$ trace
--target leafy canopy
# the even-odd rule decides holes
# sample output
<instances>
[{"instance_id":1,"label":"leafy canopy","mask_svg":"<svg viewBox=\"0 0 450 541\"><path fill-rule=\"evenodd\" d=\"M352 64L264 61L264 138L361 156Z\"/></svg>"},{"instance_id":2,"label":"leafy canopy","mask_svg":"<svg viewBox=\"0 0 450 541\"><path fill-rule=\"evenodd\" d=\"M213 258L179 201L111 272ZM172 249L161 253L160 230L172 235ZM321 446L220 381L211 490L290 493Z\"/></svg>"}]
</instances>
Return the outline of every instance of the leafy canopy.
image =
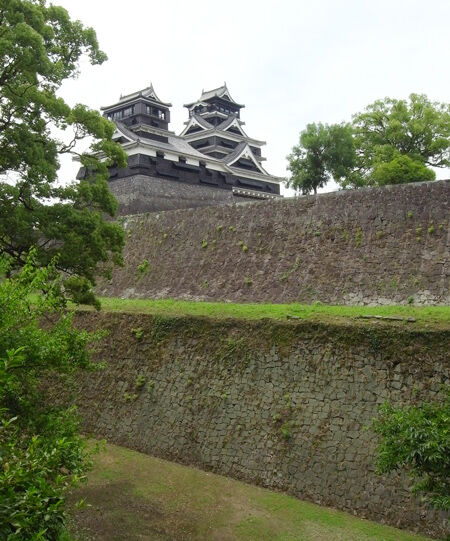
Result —
<instances>
[{"instance_id":1,"label":"leafy canopy","mask_svg":"<svg viewBox=\"0 0 450 541\"><path fill-rule=\"evenodd\" d=\"M431 167L450 167L450 104L433 103L424 95L411 94L408 100L397 100L388 98L377 101L366 108L364 112L354 115L351 125L334 125L310 124L300 135L300 143L288 157L288 167L292 174L287 184L306 193L323 186L331 179L344 188L434 180L436 176Z\"/></svg>"},{"instance_id":2,"label":"leafy canopy","mask_svg":"<svg viewBox=\"0 0 450 541\"><path fill-rule=\"evenodd\" d=\"M125 166L125 155L120 146L112 142L114 126L97 112L79 104L71 108L57 93L64 79L76 77L79 59L86 54L92 64L101 64L107 56L99 49L94 29L83 27L79 21L71 21L65 9L55 6L47 6L44 0L0 0L0 254L8 254L16 268L22 266L31 247L36 246L36 263L45 266L59 253L56 266L68 276L63 288L78 302L96 303L92 290L97 274L109 276L112 264L122 264L121 251L125 239L120 226L104 219L104 213L113 217L118 206L108 187L108 167L114 164ZM74 154L91 173L88 179L75 183L60 185L57 180L60 158L64 154ZM79 142L87 137L93 138L88 151L79 152ZM55 133L64 133L64 141L57 137Z\"/></svg>"},{"instance_id":3,"label":"leafy canopy","mask_svg":"<svg viewBox=\"0 0 450 541\"><path fill-rule=\"evenodd\" d=\"M306 129L301 133L299 145L293 147L292 152L288 157L288 168L292 174L286 185L300 190L304 195L312 190L316 194L318 188L324 187L331 178L339 179L345 176L355 163L356 156L353 144L351 127L347 125L325 125L320 124L308 124Z\"/></svg>"},{"instance_id":4,"label":"leafy canopy","mask_svg":"<svg viewBox=\"0 0 450 541\"><path fill-rule=\"evenodd\" d=\"M374 421L373 429L381 438L378 448L377 461L377 473L388 473L394 470L406 468L414 481L413 492L423 494L425 500L438 509L450 510L450 392L447 388L447 395L445 400L441 402L424 403L419 406L408 406L401 408L395 408L388 404L384 404L380 409L380 417Z\"/></svg>"}]
</instances>

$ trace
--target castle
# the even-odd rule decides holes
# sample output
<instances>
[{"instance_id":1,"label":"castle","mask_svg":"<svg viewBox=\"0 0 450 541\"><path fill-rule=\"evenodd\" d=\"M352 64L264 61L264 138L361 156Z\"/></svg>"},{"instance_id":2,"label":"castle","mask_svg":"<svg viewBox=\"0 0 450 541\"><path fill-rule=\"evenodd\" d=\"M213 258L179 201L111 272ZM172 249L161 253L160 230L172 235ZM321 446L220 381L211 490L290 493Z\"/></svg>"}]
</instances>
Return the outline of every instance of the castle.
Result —
<instances>
[{"instance_id":1,"label":"castle","mask_svg":"<svg viewBox=\"0 0 450 541\"><path fill-rule=\"evenodd\" d=\"M176 135L169 130L171 104L163 101L158 97L152 85L140 91L121 97L117 103L102 108L104 116L116 123L116 131L112 139L121 144L128 156L128 165L125 169L110 168L110 187L119 202L119 214L132 214L144 212L208 206L233 202L244 198L252 200L280 198L280 184L283 179L269 174L262 165L261 148L266 142L249 137L244 130L239 111L245 106L233 100L225 84L218 88L203 92L198 100L185 105L189 112L189 118L181 135ZM81 168L78 179L87 173Z\"/></svg>"}]
</instances>

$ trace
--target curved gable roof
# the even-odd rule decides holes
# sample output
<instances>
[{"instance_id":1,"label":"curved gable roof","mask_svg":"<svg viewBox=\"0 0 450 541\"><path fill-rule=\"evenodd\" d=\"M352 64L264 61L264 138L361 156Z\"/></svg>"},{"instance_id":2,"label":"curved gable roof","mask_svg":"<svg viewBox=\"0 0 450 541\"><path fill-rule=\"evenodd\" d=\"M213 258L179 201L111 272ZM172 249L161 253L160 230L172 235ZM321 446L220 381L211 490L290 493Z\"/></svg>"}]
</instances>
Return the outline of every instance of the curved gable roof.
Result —
<instances>
[{"instance_id":1,"label":"curved gable roof","mask_svg":"<svg viewBox=\"0 0 450 541\"><path fill-rule=\"evenodd\" d=\"M150 86L143 89L127 95L121 95L119 101L114 104L109 106L105 106L100 108L102 111L106 111L110 109L134 100L141 97L150 100L156 104L159 104L167 107L171 107L173 105L170 103L164 102L157 96L155 92L152 83Z\"/></svg>"},{"instance_id":2,"label":"curved gable roof","mask_svg":"<svg viewBox=\"0 0 450 541\"><path fill-rule=\"evenodd\" d=\"M202 101L206 101L212 98L217 97L224 99L228 101L241 108L245 106L236 102L231 96L226 84L225 82L223 85L217 88L207 91L202 90L201 97L197 101L186 104L184 106L189 108L193 105L198 103Z\"/></svg>"},{"instance_id":3,"label":"curved gable roof","mask_svg":"<svg viewBox=\"0 0 450 541\"><path fill-rule=\"evenodd\" d=\"M180 137L186 135L189 129L194 126L200 126L202 129L207 130L212 129L215 127L199 115L195 114L193 114L189 119L187 123L186 122L186 126L180 134Z\"/></svg>"},{"instance_id":4,"label":"curved gable roof","mask_svg":"<svg viewBox=\"0 0 450 541\"><path fill-rule=\"evenodd\" d=\"M219 130L225 131L232 127L236 127L239 131L244 137L248 137L246 133L244 131L242 127L242 124L238 119L236 115L230 115L229 117L218 125L217 128Z\"/></svg>"},{"instance_id":5,"label":"curved gable roof","mask_svg":"<svg viewBox=\"0 0 450 541\"><path fill-rule=\"evenodd\" d=\"M269 175L268 174L258 161L252 151L249 145L244 141L237 145L233 152L232 152L225 157L221 160L229 166L231 166L235 163L241 158L248 159L253 162L259 171L265 175Z\"/></svg>"}]
</instances>

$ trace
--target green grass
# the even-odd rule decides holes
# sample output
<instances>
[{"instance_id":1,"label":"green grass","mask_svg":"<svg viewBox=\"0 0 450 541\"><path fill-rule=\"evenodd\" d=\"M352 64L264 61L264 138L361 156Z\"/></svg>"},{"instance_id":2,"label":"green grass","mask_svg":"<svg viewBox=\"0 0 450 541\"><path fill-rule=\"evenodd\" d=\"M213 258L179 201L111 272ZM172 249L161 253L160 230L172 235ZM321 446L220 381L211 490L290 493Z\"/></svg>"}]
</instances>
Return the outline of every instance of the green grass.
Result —
<instances>
[{"instance_id":1,"label":"green grass","mask_svg":"<svg viewBox=\"0 0 450 541\"><path fill-rule=\"evenodd\" d=\"M396 316L404 318L414 318L418 324L450 326L450 306L442 306L418 307L409 305L387 306L337 306L317 304L310 305L292 304L261 304L251 303L245 304L218 302L203 302L168 300L123 299L113 298L101 298L102 308L107 311L132 312L171 316L205 316L215 318L232 318L255 319L269 318L274 319L284 319L292 317L309 320L332 320L336 322L343 321L365 315Z\"/></svg>"},{"instance_id":2,"label":"green grass","mask_svg":"<svg viewBox=\"0 0 450 541\"><path fill-rule=\"evenodd\" d=\"M113 445L106 445L105 451L96 457L95 466L87 485L76 489L71 496L72 507L69 531L75 541L87 541L91 539L124 540L142 539L155 540L199 540L212 539L257 541L327 541L331 540L354 541L420 541L428 538L358 518L346 513L305 502L284 494L274 492L217 475L169 462ZM83 497L87 505L76 508L74 503Z\"/></svg>"}]
</instances>

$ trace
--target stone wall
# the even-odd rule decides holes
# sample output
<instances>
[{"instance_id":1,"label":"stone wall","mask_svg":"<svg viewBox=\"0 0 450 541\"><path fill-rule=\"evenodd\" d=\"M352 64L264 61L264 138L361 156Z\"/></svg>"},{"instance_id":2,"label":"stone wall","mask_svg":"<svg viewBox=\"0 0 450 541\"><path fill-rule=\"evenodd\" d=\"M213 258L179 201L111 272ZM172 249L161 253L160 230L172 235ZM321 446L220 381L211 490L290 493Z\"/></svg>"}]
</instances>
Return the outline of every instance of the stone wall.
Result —
<instances>
[{"instance_id":1,"label":"stone wall","mask_svg":"<svg viewBox=\"0 0 450 541\"><path fill-rule=\"evenodd\" d=\"M448 286L449 234L448 220L450 181L433 182L364 189L282 200L172 211L122 218L128 235L125 253L126 266L114 273L112 282L99 284L99 294L110 296L238 301L243 302L320 302L340 304L400 304L411 302L418 304L448 304L450 299ZM146 272L139 274L138 267L144 260L148 261Z\"/></svg>"},{"instance_id":2,"label":"stone wall","mask_svg":"<svg viewBox=\"0 0 450 541\"><path fill-rule=\"evenodd\" d=\"M147 176L140 174L129 177L110 180L109 186L119 203L119 215L134 214L150 211L165 211L177 209L194 208L234 203L235 198L231 190L227 190L206 186L193 185L173 180Z\"/></svg>"},{"instance_id":3,"label":"stone wall","mask_svg":"<svg viewBox=\"0 0 450 541\"><path fill-rule=\"evenodd\" d=\"M386 400L399 404L435 399L449 377L448 330L417 330L413 324L360 321L343 325L296 321L292 322L211 320L204 318L165 318L134 314L106 314L84 313L77 316L78 326L110 330L98 357L107 359L107 368L84 377L76 391L85 429L116 443L151 454L287 492L307 500L353 512L360 516L433 535L443 534L446 528L444 516L427 510L408 492L408 478L399 474L380 477L374 474L375 435L364 427L370 426L379 404Z\"/></svg>"}]
</instances>

